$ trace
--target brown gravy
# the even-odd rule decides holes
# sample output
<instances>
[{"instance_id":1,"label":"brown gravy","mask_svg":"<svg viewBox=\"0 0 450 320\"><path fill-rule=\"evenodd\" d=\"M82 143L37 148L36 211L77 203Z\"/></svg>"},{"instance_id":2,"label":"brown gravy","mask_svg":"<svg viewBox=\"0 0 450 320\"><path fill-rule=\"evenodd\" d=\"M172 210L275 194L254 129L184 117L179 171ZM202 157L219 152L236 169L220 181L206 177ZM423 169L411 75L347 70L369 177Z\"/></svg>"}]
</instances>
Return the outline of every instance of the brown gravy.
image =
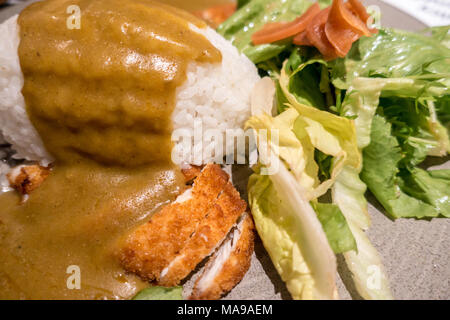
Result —
<instances>
[{"instance_id":1,"label":"brown gravy","mask_svg":"<svg viewBox=\"0 0 450 320\"><path fill-rule=\"evenodd\" d=\"M85 161L77 165L56 165L49 178L37 189L33 192L24 204L19 205L19 196L14 191L0 196L1 211L0 216L0 299L94 299L107 298L111 299L130 298L140 289L149 285L132 276L126 275L114 256L116 240L124 233L144 221L161 206L174 199L182 189L183 179L179 170L167 165L156 165L149 168L127 168L107 167ZM67 282L71 274L67 272L67 268L73 264L80 268L81 289L68 289Z\"/></svg>"},{"instance_id":2,"label":"brown gravy","mask_svg":"<svg viewBox=\"0 0 450 320\"><path fill-rule=\"evenodd\" d=\"M32 4L19 15L20 37L19 56L25 80L23 91L30 119L42 138L47 149L56 159L53 170L48 179L21 205L19 197L14 191L0 196L0 299L123 299L131 297L148 284L124 272L114 257L117 240L124 234L146 220L163 205L175 199L185 186L180 170L171 163L171 116L175 103L175 90L185 79L188 62L218 62L221 58L220 52L205 38L189 29L188 22L203 28L203 23L185 12L153 1L139 0L49 0ZM66 27L67 7L75 4L81 8L81 28L71 30ZM79 266L81 274L81 290L69 289L67 268L72 265Z\"/></svg>"}]
</instances>

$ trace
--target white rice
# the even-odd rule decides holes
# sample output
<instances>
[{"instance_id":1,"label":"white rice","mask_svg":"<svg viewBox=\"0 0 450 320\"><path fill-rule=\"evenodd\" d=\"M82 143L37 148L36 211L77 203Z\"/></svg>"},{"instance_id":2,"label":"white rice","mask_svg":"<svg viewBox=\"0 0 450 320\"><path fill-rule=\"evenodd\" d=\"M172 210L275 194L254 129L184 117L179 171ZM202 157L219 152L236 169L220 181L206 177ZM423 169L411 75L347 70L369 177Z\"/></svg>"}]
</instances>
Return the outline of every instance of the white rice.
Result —
<instances>
[{"instance_id":1,"label":"white rice","mask_svg":"<svg viewBox=\"0 0 450 320\"><path fill-rule=\"evenodd\" d=\"M0 33L2 36L0 43L0 129L5 140L12 144L16 152L13 157L17 159L25 159L34 161L38 161L45 165L52 161L51 157L47 152L37 132L31 123L26 112L24 98L21 92L24 82L18 55L19 35L19 29L16 16L12 17L0 25Z\"/></svg>"},{"instance_id":2,"label":"white rice","mask_svg":"<svg viewBox=\"0 0 450 320\"><path fill-rule=\"evenodd\" d=\"M172 118L175 130L186 130L192 134L200 120L204 132L210 129L215 129L224 135L226 129L235 129L242 128L246 119L250 116L250 94L255 83L260 79L255 66L248 58L240 54L234 46L210 28L200 29L191 25L192 29L204 35L222 54L222 62L217 64L203 64L191 63L188 67L187 80L177 91L177 102ZM16 15L0 25L0 33L2 37L0 44L0 129L6 141L12 144L15 151L14 158L38 161L45 165L53 160L46 150L41 139L29 120L26 112L24 100L21 91L23 84L23 76L21 70L17 51L19 43L19 29ZM193 158L193 153L182 152L184 147L181 142L175 142L174 151L183 153L181 162L199 165L217 160L217 155L210 156L211 151L218 144L222 144L222 141L215 141L202 134L203 144L201 149L193 151L203 156ZM233 144L228 142L227 150L232 150Z\"/></svg>"},{"instance_id":3,"label":"white rice","mask_svg":"<svg viewBox=\"0 0 450 320\"><path fill-rule=\"evenodd\" d=\"M200 29L192 25L192 29L204 35L222 54L222 62L218 64L199 64L193 63L188 67L187 80L177 91L177 101L173 116L174 129L188 130L193 136L193 129L201 123L204 133L212 129L220 132L224 136L226 129L239 129L243 127L245 122L250 116L250 98L253 87L260 79L255 66L245 55L239 53L237 49L228 41L218 34L212 28ZM212 140L207 134L203 134L202 150L196 150L190 156L184 157L186 163L198 165L204 163L220 161L223 155L212 156L210 151L214 149L215 145L220 142ZM234 141L227 141L225 145L224 156L227 152L234 151ZM203 157L193 157L197 151L202 151ZM182 144L177 144L175 148L183 148Z\"/></svg>"},{"instance_id":4,"label":"white rice","mask_svg":"<svg viewBox=\"0 0 450 320\"><path fill-rule=\"evenodd\" d=\"M7 178L7 173L9 173L10 169L10 167L5 163L1 161L0 162L0 193L11 191L12 189L10 186L9 181Z\"/></svg>"}]
</instances>

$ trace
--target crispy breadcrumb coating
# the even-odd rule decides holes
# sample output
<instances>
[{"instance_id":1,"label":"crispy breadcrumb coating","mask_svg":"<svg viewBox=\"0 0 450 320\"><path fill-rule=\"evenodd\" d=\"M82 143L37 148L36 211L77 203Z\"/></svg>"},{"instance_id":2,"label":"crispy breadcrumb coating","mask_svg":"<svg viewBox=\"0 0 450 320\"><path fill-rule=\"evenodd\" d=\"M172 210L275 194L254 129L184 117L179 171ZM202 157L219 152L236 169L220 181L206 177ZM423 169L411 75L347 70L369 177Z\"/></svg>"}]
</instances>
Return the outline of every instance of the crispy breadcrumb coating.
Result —
<instances>
[{"instance_id":1,"label":"crispy breadcrumb coating","mask_svg":"<svg viewBox=\"0 0 450 320\"><path fill-rule=\"evenodd\" d=\"M11 187L19 191L22 195L26 195L37 189L46 179L50 173L50 168L37 165L23 165L25 166L20 166L11 170L12 171L6 175L10 183Z\"/></svg>"},{"instance_id":2,"label":"crispy breadcrumb coating","mask_svg":"<svg viewBox=\"0 0 450 320\"><path fill-rule=\"evenodd\" d=\"M202 169L202 167L200 166L195 166L193 165L186 168L184 168L181 170L185 178L185 182L189 182L193 180L201 173Z\"/></svg>"},{"instance_id":3,"label":"crispy breadcrumb coating","mask_svg":"<svg viewBox=\"0 0 450 320\"><path fill-rule=\"evenodd\" d=\"M245 214L238 226L211 258L206 265L203 272L197 280L195 284L189 299L204 300L210 300L219 299L237 285L242 279L250 267L251 259L254 249L254 224L250 214Z\"/></svg>"},{"instance_id":4,"label":"crispy breadcrumb coating","mask_svg":"<svg viewBox=\"0 0 450 320\"><path fill-rule=\"evenodd\" d=\"M161 273L178 255L196 230L201 220L203 220L227 184L229 177L218 165L209 164L205 167L195 180L191 191L191 196L185 201L171 203L153 216L150 221L142 225L127 235L120 246L119 257L122 264L127 271L135 273L145 280L154 281L159 281Z\"/></svg>"},{"instance_id":5,"label":"crispy breadcrumb coating","mask_svg":"<svg viewBox=\"0 0 450 320\"><path fill-rule=\"evenodd\" d=\"M179 254L162 272L159 284L165 286L174 286L179 284L185 277L189 275L202 260L211 254L218 245L222 242L238 219L246 209L246 203L241 199L239 194L230 182L228 183L223 191L204 219L200 223L192 236L187 242Z\"/></svg>"},{"instance_id":6,"label":"crispy breadcrumb coating","mask_svg":"<svg viewBox=\"0 0 450 320\"><path fill-rule=\"evenodd\" d=\"M193 187L178 197L176 201L166 206L146 223L134 230L120 242L119 258L126 271L135 273L142 278L164 286L175 286L188 276L205 258L214 253L214 255L207 264L202 275L196 283L190 299L218 299L240 282L249 268L253 251L254 229L252 218L246 211L247 206L229 180L229 176L217 165L210 165L203 168L191 168L184 172L187 181L194 177Z\"/></svg>"}]
</instances>

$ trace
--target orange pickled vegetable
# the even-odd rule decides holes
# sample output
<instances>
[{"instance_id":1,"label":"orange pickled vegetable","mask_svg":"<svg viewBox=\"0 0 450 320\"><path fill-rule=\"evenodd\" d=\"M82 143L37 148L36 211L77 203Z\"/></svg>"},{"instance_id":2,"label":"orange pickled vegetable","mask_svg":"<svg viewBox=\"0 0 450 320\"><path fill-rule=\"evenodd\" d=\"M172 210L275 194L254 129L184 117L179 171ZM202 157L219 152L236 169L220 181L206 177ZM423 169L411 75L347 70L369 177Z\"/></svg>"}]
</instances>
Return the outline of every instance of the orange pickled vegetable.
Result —
<instances>
[{"instance_id":1,"label":"orange pickled vegetable","mask_svg":"<svg viewBox=\"0 0 450 320\"><path fill-rule=\"evenodd\" d=\"M344 58L351 48L353 43L360 38L361 34L350 24L346 18L346 16L353 14L350 12L343 12L348 9L344 4L342 0L335 0L331 7L329 16L327 21L325 25L325 33L328 39L333 46L336 50L337 55ZM358 17L354 17L360 20L361 21Z\"/></svg>"},{"instance_id":2,"label":"orange pickled vegetable","mask_svg":"<svg viewBox=\"0 0 450 320\"><path fill-rule=\"evenodd\" d=\"M321 11L314 19L312 23L310 24L306 30L307 36L310 42L319 50L326 60L331 60L337 57L335 49L328 39L325 33L325 25L327 21L330 12L330 8L326 8Z\"/></svg>"},{"instance_id":3,"label":"orange pickled vegetable","mask_svg":"<svg viewBox=\"0 0 450 320\"><path fill-rule=\"evenodd\" d=\"M346 3L347 7L365 23L367 24L371 16L368 14L366 9L363 5L359 0L348 0L350 1ZM371 29L369 29L371 33L376 33L379 31L375 28Z\"/></svg>"},{"instance_id":4,"label":"orange pickled vegetable","mask_svg":"<svg viewBox=\"0 0 450 320\"><path fill-rule=\"evenodd\" d=\"M357 15L364 23L368 23L367 22L370 17L371 16L367 13L366 9L359 0L349 0L347 3L347 5L349 5Z\"/></svg>"},{"instance_id":5,"label":"orange pickled vegetable","mask_svg":"<svg viewBox=\"0 0 450 320\"><path fill-rule=\"evenodd\" d=\"M305 13L298 18L291 22L287 23L279 23L269 24L265 25L262 29L256 32L252 36L252 42L257 45L259 44L270 43L282 40L293 36L305 30L306 30L307 26L320 11L319 3L314 3Z\"/></svg>"},{"instance_id":6,"label":"orange pickled vegetable","mask_svg":"<svg viewBox=\"0 0 450 320\"><path fill-rule=\"evenodd\" d=\"M206 21L211 27L216 28L223 22L229 18L236 10L237 6L236 3L228 3L226 4L214 6L204 10L194 12L194 15Z\"/></svg>"},{"instance_id":7,"label":"orange pickled vegetable","mask_svg":"<svg viewBox=\"0 0 450 320\"><path fill-rule=\"evenodd\" d=\"M347 3L342 0L333 0L332 5L326 9L320 10L319 5L316 3L309 8L303 15L291 22L278 22L265 25L262 29L252 35L252 40L255 45L259 44L275 42L284 39L292 37L292 43L296 45L313 46L319 50L326 60L330 60L339 57L345 57L351 48L353 43L362 36L370 36L378 31L377 29L369 29L367 26L370 16L359 0L349 0Z\"/></svg>"},{"instance_id":8,"label":"orange pickled vegetable","mask_svg":"<svg viewBox=\"0 0 450 320\"><path fill-rule=\"evenodd\" d=\"M371 36L371 33L367 26L365 22L364 22L356 15L345 5L344 6L343 0L334 0L331 7L335 10L335 15L339 15L343 18L342 23L346 23L346 27L353 29L353 31L361 35Z\"/></svg>"},{"instance_id":9,"label":"orange pickled vegetable","mask_svg":"<svg viewBox=\"0 0 450 320\"><path fill-rule=\"evenodd\" d=\"M307 36L307 35L306 31L304 31L300 33L293 38L293 44L297 45L308 46L313 46L313 45L309 40Z\"/></svg>"}]
</instances>

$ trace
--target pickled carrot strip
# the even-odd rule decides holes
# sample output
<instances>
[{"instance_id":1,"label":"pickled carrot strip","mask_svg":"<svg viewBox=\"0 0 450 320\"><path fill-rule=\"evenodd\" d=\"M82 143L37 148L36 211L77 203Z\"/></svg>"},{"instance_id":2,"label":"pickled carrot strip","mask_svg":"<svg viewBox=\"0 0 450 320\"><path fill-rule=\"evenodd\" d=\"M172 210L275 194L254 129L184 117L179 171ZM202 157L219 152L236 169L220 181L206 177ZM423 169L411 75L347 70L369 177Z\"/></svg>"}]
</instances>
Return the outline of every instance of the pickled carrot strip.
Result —
<instances>
[{"instance_id":1,"label":"pickled carrot strip","mask_svg":"<svg viewBox=\"0 0 450 320\"><path fill-rule=\"evenodd\" d=\"M349 0L346 4L349 9L354 12L354 14L358 16L367 26L370 16L367 11L363 4L358 0ZM378 33L378 30L375 28L371 28L373 29L369 29L371 33Z\"/></svg>"},{"instance_id":2,"label":"pickled carrot strip","mask_svg":"<svg viewBox=\"0 0 450 320\"><path fill-rule=\"evenodd\" d=\"M336 50L337 55L340 57L345 57L351 48L353 43L360 38L361 34L350 24L346 18L346 15L352 15L352 13L345 13L344 11L349 9L344 5L343 0L335 0L332 5L330 11L327 21L325 25L325 33L328 39L333 46ZM362 22L358 16L357 19Z\"/></svg>"},{"instance_id":3,"label":"pickled carrot strip","mask_svg":"<svg viewBox=\"0 0 450 320\"><path fill-rule=\"evenodd\" d=\"M307 36L307 35L306 31L304 31L300 33L293 38L293 44L297 45L308 46L313 46L313 45L309 40Z\"/></svg>"},{"instance_id":4,"label":"pickled carrot strip","mask_svg":"<svg viewBox=\"0 0 450 320\"><path fill-rule=\"evenodd\" d=\"M204 10L195 12L193 14L198 17L206 21L210 26L215 28L219 26L223 22L229 18L236 10L237 6L236 3L228 3L226 4L214 6Z\"/></svg>"},{"instance_id":5,"label":"pickled carrot strip","mask_svg":"<svg viewBox=\"0 0 450 320\"><path fill-rule=\"evenodd\" d=\"M274 42L282 40L293 36L305 30L314 17L320 12L320 8L317 2L312 4L305 13L293 21L288 23L283 23L269 24L264 27L260 30L256 32L252 35L252 41L255 45Z\"/></svg>"},{"instance_id":6,"label":"pickled carrot strip","mask_svg":"<svg viewBox=\"0 0 450 320\"><path fill-rule=\"evenodd\" d=\"M314 19L312 23L310 24L306 30L308 40L320 51L326 60L330 60L336 58L337 54L335 49L328 39L325 33L325 25L327 21L330 12L330 8L326 8L321 11Z\"/></svg>"},{"instance_id":7,"label":"pickled carrot strip","mask_svg":"<svg viewBox=\"0 0 450 320\"><path fill-rule=\"evenodd\" d=\"M354 11L359 17L363 22L367 23L367 22L370 17L370 16L367 12L365 7L363 5L359 0L349 0L348 4L350 4Z\"/></svg>"}]
</instances>

